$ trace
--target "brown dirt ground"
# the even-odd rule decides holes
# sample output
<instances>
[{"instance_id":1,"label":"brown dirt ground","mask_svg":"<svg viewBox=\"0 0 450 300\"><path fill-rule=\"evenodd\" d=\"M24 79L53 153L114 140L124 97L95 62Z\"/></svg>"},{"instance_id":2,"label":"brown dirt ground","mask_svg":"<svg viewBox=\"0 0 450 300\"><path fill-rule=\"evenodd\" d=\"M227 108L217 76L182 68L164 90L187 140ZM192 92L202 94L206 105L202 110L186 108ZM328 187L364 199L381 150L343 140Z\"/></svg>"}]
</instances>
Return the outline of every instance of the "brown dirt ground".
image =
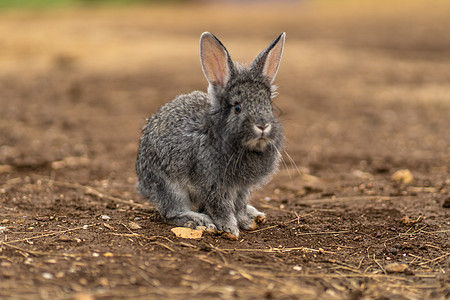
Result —
<instances>
[{"instance_id":1,"label":"brown dirt ground","mask_svg":"<svg viewBox=\"0 0 450 300\"><path fill-rule=\"evenodd\" d=\"M367 1L359 2L285 4L277 6L168 6L82 9L30 12L0 12L0 299L94 298L247 299L444 299L450 296L450 117L450 6L447 1L434 1L432 6L418 1L388 2ZM285 164L269 184L253 194L252 203L267 214L268 222L255 232L243 232L238 242L207 234L199 240L177 239L152 207L134 192L134 165L138 139L145 118L179 93L206 88L198 57L198 37L205 29L218 34L236 60L249 61L278 33L287 31L286 50L277 80L280 94L275 102L287 136ZM393 180L392 175L403 168L412 172L413 180L407 184ZM389 273L392 263L406 264L407 269Z\"/></svg>"}]
</instances>

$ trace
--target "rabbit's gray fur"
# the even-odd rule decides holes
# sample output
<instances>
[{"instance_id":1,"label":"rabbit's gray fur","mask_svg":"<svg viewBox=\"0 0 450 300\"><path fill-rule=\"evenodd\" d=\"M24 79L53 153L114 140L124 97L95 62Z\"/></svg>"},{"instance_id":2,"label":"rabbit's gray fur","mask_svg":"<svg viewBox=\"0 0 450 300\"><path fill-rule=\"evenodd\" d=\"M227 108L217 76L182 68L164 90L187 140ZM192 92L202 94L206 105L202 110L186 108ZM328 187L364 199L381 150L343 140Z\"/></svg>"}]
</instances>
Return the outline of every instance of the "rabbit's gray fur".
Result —
<instances>
[{"instance_id":1,"label":"rabbit's gray fur","mask_svg":"<svg viewBox=\"0 0 450 300\"><path fill-rule=\"evenodd\" d=\"M193 228L204 226L209 229L227 232L237 237L240 229L255 229L255 220L265 220L264 214L248 204L248 197L253 189L267 181L270 175L275 172L278 166L283 137L281 126L272 111L271 98L275 95L272 83L277 71L284 41L284 33L272 42L255 60L249 68L237 66L233 63L227 51L220 41L210 33L203 33L201 40L201 55L204 72L209 82L208 94L197 91L184 95L180 95L162 107L149 119L142 131L136 166L138 177L137 189L144 197L153 202L164 219L171 224ZM226 59L217 65L214 60L217 54ZM241 105L241 112L238 113L237 103ZM271 65L266 61L270 55ZM271 55L274 48L277 52Z\"/></svg>"}]
</instances>

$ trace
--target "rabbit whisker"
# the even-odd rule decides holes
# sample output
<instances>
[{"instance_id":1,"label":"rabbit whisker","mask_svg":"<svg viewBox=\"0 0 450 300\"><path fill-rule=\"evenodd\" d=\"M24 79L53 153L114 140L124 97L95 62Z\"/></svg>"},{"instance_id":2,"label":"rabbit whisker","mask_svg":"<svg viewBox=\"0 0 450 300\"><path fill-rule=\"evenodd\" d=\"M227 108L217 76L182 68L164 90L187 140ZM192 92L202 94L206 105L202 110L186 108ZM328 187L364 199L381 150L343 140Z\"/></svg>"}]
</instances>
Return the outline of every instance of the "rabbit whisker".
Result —
<instances>
[{"instance_id":1,"label":"rabbit whisker","mask_svg":"<svg viewBox=\"0 0 450 300\"><path fill-rule=\"evenodd\" d=\"M293 166L296 170L299 175L302 176L302 172L299 169L296 163L295 162L286 150L283 150L284 154L285 153L289 160L291 164L291 166Z\"/></svg>"},{"instance_id":2,"label":"rabbit whisker","mask_svg":"<svg viewBox=\"0 0 450 300\"><path fill-rule=\"evenodd\" d=\"M282 155L278 148L277 148L275 144L271 143L271 144L275 150L276 150L279 155L282 162L284 166L287 171L287 172L292 184L294 185L294 181L293 180L290 172L285 160Z\"/></svg>"}]
</instances>

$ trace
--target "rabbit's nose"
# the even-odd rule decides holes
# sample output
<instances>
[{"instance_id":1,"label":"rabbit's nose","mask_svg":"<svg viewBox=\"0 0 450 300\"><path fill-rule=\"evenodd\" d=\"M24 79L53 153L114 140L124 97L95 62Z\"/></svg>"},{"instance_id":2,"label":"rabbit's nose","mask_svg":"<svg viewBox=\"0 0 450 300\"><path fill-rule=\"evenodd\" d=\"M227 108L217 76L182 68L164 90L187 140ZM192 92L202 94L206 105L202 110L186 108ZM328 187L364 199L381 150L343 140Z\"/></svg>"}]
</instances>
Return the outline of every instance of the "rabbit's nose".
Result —
<instances>
[{"instance_id":1,"label":"rabbit's nose","mask_svg":"<svg viewBox=\"0 0 450 300\"><path fill-rule=\"evenodd\" d=\"M271 129L271 125L267 123L268 124L262 125L254 125L254 128L257 133L258 134L264 135L262 134L266 133L267 134L270 130Z\"/></svg>"}]
</instances>

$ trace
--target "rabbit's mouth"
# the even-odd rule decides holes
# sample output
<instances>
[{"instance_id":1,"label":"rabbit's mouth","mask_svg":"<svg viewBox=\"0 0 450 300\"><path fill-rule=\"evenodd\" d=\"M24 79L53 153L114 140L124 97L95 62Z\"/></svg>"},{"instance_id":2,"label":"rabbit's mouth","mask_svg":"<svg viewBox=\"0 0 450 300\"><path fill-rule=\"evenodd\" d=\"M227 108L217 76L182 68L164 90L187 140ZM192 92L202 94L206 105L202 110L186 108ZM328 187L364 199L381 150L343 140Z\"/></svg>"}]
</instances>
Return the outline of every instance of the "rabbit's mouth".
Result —
<instances>
[{"instance_id":1,"label":"rabbit's mouth","mask_svg":"<svg viewBox=\"0 0 450 300\"><path fill-rule=\"evenodd\" d=\"M264 151L268 144L270 144L271 140L269 136L271 132L272 126L270 123L262 123L265 125L260 125L256 124L252 126L254 137L249 140L244 142L243 145L251 150L255 151L262 152Z\"/></svg>"},{"instance_id":2,"label":"rabbit's mouth","mask_svg":"<svg viewBox=\"0 0 450 300\"><path fill-rule=\"evenodd\" d=\"M260 136L249 140L245 142L244 141L244 146L253 151L262 152L263 152L270 143L270 139L263 135Z\"/></svg>"}]
</instances>

